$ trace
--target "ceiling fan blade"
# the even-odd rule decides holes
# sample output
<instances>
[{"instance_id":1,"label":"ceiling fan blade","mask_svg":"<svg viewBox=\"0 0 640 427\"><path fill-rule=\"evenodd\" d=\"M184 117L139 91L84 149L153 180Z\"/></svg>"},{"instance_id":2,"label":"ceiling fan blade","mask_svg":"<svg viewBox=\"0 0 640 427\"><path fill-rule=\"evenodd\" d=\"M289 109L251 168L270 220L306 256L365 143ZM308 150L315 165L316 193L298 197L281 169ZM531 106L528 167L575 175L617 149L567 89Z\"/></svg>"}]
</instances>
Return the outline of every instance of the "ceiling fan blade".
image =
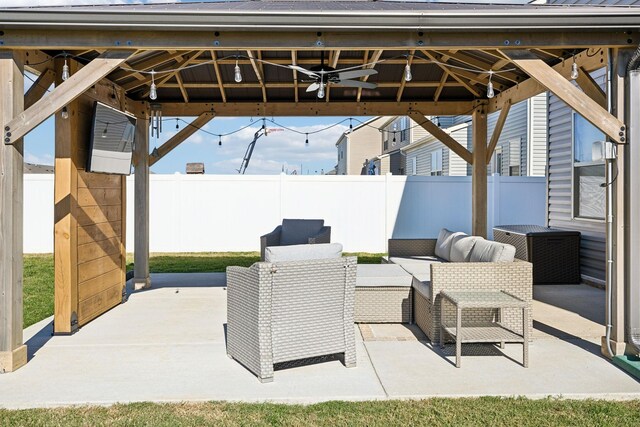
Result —
<instances>
[{"instance_id":1,"label":"ceiling fan blade","mask_svg":"<svg viewBox=\"0 0 640 427\"><path fill-rule=\"evenodd\" d=\"M361 70L356 70L343 72L339 72L337 76L339 80L343 80L359 78L364 76L368 76L377 74L378 72L374 69L363 69Z\"/></svg>"},{"instance_id":2,"label":"ceiling fan blade","mask_svg":"<svg viewBox=\"0 0 640 427\"><path fill-rule=\"evenodd\" d=\"M295 65L288 65L288 67L299 72L311 77L315 77L319 79L320 75L312 71L306 69L302 67Z\"/></svg>"},{"instance_id":3,"label":"ceiling fan blade","mask_svg":"<svg viewBox=\"0 0 640 427\"><path fill-rule=\"evenodd\" d=\"M306 92L312 92L318 90L320 86L319 83L312 83L311 85L307 87Z\"/></svg>"},{"instance_id":4,"label":"ceiling fan blade","mask_svg":"<svg viewBox=\"0 0 640 427\"><path fill-rule=\"evenodd\" d=\"M356 80L340 80L342 81L333 82L334 85L346 87L356 87L366 89L375 89L377 88L377 84L369 82L365 82Z\"/></svg>"}]
</instances>

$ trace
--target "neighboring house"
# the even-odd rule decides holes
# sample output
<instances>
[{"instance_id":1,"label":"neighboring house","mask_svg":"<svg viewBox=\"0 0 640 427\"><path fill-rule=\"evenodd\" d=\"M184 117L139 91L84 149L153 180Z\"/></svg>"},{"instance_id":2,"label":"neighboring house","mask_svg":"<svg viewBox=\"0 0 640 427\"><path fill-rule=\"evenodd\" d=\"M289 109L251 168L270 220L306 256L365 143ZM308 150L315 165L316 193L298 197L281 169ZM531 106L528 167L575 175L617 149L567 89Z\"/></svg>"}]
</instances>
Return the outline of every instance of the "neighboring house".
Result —
<instances>
[{"instance_id":1,"label":"neighboring house","mask_svg":"<svg viewBox=\"0 0 640 427\"><path fill-rule=\"evenodd\" d=\"M388 119L381 128L381 145L379 155L373 159L376 169L376 174L383 174L390 173L394 175L406 175L406 162L404 153L401 149L426 137L428 134L420 125L407 116L399 116Z\"/></svg>"},{"instance_id":2,"label":"neighboring house","mask_svg":"<svg viewBox=\"0 0 640 427\"><path fill-rule=\"evenodd\" d=\"M605 188L600 186L605 182L605 166L601 142L606 139L604 135L552 93L548 98L549 112L548 130L549 140L549 157L547 215L548 226L556 228L581 231L581 272L584 279L600 284L604 284L605 274ZM591 73L592 78L604 89L606 85L606 67Z\"/></svg>"},{"instance_id":3,"label":"neighboring house","mask_svg":"<svg viewBox=\"0 0 640 427\"><path fill-rule=\"evenodd\" d=\"M385 116L381 117L376 117L367 121L344 132L336 143L338 159L336 170L336 175L367 175L368 161L380 154L381 138L379 129L381 128L389 121L390 117Z\"/></svg>"},{"instance_id":4,"label":"neighboring house","mask_svg":"<svg viewBox=\"0 0 640 427\"><path fill-rule=\"evenodd\" d=\"M509 112L488 169L488 173L510 176L544 176L546 171L547 127L547 94L541 94L513 105ZM406 157L406 167L407 175L471 175L471 167L436 138L425 132L425 136L420 140L401 148ZM432 120L463 146L472 151L472 129L470 116L455 116L453 117L436 117ZM491 137L500 113L496 112L489 115L487 120L488 138Z\"/></svg>"},{"instance_id":5,"label":"neighboring house","mask_svg":"<svg viewBox=\"0 0 640 427\"><path fill-rule=\"evenodd\" d=\"M24 174L54 174L54 166L50 165L33 164L25 162L24 165Z\"/></svg>"}]
</instances>

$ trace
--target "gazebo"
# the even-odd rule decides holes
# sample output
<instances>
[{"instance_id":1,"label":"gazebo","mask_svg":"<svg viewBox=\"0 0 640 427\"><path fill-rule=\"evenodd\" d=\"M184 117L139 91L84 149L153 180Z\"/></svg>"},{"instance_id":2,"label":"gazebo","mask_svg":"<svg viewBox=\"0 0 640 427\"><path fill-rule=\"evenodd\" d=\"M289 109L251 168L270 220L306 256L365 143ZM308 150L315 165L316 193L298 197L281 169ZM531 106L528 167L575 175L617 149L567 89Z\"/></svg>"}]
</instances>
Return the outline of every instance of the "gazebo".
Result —
<instances>
[{"instance_id":1,"label":"gazebo","mask_svg":"<svg viewBox=\"0 0 640 427\"><path fill-rule=\"evenodd\" d=\"M29 7L0 9L0 70L2 138L0 159L0 371L14 371L27 362L22 319L23 137L50 116L55 115L55 334L70 334L122 301L126 278L125 228L125 179L118 175L88 174L85 170L92 105L96 100L135 115L135 225L135 265L135 289L149 288L149 168L210 120L225 116L340 116L409 115L472 167L472 230L475 235L487 236L487 167L512 104L549 90L604 133L617 147L615 178L610 177L609 253L607 286L611 296L609 341L603 340L603 348L611 346L613 354L637 351L640 331L640 264L640 196L635 189L640 179L640 75L639 71L640 9L614 6L499 5L377 1L235 1L231 2L95 6ZM471 114L473 123L473 150L464 148L425 116ZM149 145L150 124L159 116L191 116L197 118L150 156ZM376 70L344 85L318 70L348 70ZM588 73L607 66L609 86L604 91ZM487 114L499 111L498 123L492 135L487 135ZM25 70L39 76L26 95L23 88Z\"/></svg>"}]
</instances>

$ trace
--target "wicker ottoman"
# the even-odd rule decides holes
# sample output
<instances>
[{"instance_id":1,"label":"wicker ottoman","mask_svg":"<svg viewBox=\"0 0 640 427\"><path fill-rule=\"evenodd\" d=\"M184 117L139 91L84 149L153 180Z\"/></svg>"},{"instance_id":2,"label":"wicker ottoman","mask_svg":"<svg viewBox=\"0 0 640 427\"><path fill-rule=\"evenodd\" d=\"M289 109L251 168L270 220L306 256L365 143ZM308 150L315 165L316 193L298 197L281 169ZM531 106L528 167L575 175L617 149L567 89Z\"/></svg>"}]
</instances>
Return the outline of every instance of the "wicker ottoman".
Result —
<instances>
[{"instance_id":1,"label":"wicker ottoman","mask_svg":"<svg viewBox=\"0 0 640 427\"><path fill-rule=\"evenodd\" d=\"M355 298L355 323L412 323L412 276L397 264L359 264L357 270Z\"/></svg>"}]
</instances>

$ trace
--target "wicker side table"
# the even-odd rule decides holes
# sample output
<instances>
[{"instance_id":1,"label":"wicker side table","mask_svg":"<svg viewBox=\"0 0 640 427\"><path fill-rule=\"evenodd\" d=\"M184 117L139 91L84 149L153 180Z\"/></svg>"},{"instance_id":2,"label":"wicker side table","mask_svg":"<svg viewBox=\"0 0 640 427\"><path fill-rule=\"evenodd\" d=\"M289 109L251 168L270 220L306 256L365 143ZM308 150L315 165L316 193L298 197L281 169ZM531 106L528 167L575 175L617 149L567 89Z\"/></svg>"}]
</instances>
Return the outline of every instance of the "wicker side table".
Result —
<instances>
[{"instance_id":1,"label":"wicker side table","mask_svg":"<svg viewBox=\"0 0 640 427\"><path fill-rule=\"evenodd\" d=\"M466 343L500 343L502 349L506 342L523 343L523 367L528 368L528 354L529 332L526 326L520 333L504 327L501 323L501 309L510 308L521 308L523 315L523 325L529 325L529 307L526 302L502 291L443 291L439 294L442 296L441 304L450 303L454 305L457 313L455 326L445 324L444 310L441 306L441 323L440 346L444 348L444 333L449 334L456 342L456 367L461 367L461 344ZM462 325L462 309L489 308L498 310L498 318L496 322L474 323Z\"/></svg>"}]
</instances>

